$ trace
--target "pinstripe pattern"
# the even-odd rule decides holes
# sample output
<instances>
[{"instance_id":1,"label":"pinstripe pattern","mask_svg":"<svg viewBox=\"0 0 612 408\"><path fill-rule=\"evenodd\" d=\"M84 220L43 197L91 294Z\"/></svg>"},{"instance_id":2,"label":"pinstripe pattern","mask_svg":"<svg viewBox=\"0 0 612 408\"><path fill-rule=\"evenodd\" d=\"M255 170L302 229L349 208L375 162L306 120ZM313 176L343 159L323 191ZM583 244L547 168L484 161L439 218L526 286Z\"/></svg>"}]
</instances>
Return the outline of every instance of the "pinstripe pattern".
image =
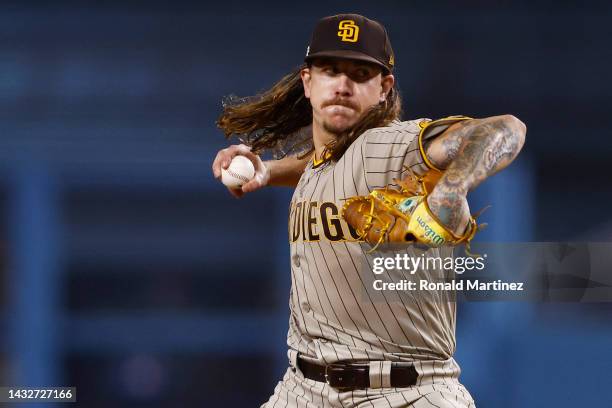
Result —
<instances>
[{"instance_id":1,"label":"pinstripe pattern","mask_svg":"<svg viewBox=\"0 0 612 408\"><path fill-rule=\"evenodd\" d=\"M418 146L419 125L424 119L405 122L394 122L390 126L368 130L350 146L339 161L318 166L308 165L295 191L290 207L289 228L292 276L288 344L290 352L322 364L344 361L377 361L412 362L419 373L418 386L400 390L380 388L340 393L324 384L301 378L301 374L290 369L265 407L284 407L371 406L375 407L426 406L432 407L469 406L473 400L458 381L460 369L452 357L455 350L455 297L445 292L423 296L409 292L381 292L377 300L372 297L360 269L366 258L361 245L355 241L356 235L339 216L345 199L357 195L367 195L372 189L390 184L394 178L403 178L406 165L419 175L427 171ZM424 137L433 137L455 121L449 120L428 128ZM410 256L417 256L412 247L405 249Z\"/></svg>"}]
</instances>

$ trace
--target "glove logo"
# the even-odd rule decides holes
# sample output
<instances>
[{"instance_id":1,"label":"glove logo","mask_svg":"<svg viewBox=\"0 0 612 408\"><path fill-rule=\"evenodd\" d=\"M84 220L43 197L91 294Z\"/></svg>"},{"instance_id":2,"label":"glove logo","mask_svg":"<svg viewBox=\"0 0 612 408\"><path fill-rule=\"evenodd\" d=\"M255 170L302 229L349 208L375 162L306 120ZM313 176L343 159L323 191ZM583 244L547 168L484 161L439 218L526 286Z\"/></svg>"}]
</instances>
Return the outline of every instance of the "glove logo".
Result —
<instances>
[{"instance_id":1,"label":"glove logo","mask_svg":"<svg viewBox=\"0 0 612 408\"><path fill-rule=\"evenodd\" d=\"M397 205L397 209L403 213L406 214L410 215L419 203L420 201L417 199L411 197L406 199L402 201Z\"/></svg>"},{"instance_id":2,"label":"glove logo","mask_svg":"<svg viewBox=\"0 0 612 408\"><path fill-rule=\"evenodd\" d=\"M444 238L438 234L419 216L417 216L417 222L424 230L423 236L426 238L430 239L430 241L436 245L440 246L441 245L445 242Z\"/></svg>"},{"instance_id":3,"label":"glove logo","mask_svg":"<svg viewBox=\"0 0 612 408\"><path fill-rule=\"evenodd\" d=\"M357 42L359 33L359 27L355 24L354 20L343 20L339 22L338 28L339 30L337 34L341 39L341 41L346 42Z\"/></svg>"}]
</instances>

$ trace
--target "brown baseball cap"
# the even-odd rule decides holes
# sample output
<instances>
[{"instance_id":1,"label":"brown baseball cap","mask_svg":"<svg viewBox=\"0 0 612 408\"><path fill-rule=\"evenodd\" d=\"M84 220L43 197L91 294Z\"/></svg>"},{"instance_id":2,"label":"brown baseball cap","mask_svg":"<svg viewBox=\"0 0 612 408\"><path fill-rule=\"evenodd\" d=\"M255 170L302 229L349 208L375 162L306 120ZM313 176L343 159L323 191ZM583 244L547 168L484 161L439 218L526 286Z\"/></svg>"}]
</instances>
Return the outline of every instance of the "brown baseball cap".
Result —
<instances>
[{"instance_id":1,"label":"brown baseball cap","mask_svg":"<svg viewBox=\"0 0 612 408\"><path fill-rule=\"evenodd\" d=\"M378 22L357 14L340 14L332 16L325 17L318 21L311 36L311 40L306 53L305 62L310 63L314 58L327 57L353 59L372 62L391 72L394 67L394 55L388 35L383 25Z\"/></svg>"}]
</instances>

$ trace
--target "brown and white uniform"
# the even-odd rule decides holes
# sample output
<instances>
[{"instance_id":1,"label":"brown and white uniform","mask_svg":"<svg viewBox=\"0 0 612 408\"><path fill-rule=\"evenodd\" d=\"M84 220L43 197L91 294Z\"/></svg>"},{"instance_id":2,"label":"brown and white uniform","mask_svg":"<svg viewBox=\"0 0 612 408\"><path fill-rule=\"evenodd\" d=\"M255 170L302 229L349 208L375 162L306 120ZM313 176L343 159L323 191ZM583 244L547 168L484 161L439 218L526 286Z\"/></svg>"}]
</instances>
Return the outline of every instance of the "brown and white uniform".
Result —
<instances>
[{"instance_id":1,"label":"brown and white uniform","mask_svg":"<svg viewBox=\"0 0 612 408\"><path fill-rule=\"evenodd\" d=\"M311 407L474 407L472 397L458 380L460 369L453 357L455 346L456 304L453 292L414 293L408 292L384 291L374 298L364 276L362 267L366 261L365 250L340 215L345 200L353 196L369 194L374 188L384 187L405 176L408 167L417 174L424 174L428 169L422 142L439 134L452 124L467 118L463 117L451 117L435 121L420 119L403 122L395 121L388 126L368 130L357 139L337 162L311 163L307 166L296 188L291 202L289 224L292 278L288 339L290 367L271 398L261 408ZM297 355L322 365L338 362L370 363L370 388L340 392L324 383L304 378L296 364ZM416 386L407 388L389 388L390 362L413 364L419 375ZM413 247L406 247L407 254L417 256Z\"/></svg>"}]
</instances>

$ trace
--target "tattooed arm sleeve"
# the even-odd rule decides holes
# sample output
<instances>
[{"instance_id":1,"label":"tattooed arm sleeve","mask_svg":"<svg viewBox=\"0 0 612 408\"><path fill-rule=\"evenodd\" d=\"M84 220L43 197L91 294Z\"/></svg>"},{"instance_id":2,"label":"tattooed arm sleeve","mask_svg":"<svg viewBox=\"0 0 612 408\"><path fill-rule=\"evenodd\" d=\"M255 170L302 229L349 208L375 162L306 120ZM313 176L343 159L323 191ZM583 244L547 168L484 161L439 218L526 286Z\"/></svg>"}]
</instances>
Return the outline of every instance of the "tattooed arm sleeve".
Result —
<instances>
[{"instance_id":1,"label":"tattooed arm sleeve","mask_svg":"<svg viewBox=\"0 0 612 408\"><path fill-rule=\"evenodd\" d=\"M503 115L481 119L467 120L450 127L426 147L428 157L437 168L445 169L440 180L428 198L428 203L431 209L445 225L456 231L461 231L465 226L469 217L469 209L466 199L467 193L476 187L486 179L509 165L519 153L524 143L526 131L525 125L513 115Z\"/></svg>"}]
</instances>

